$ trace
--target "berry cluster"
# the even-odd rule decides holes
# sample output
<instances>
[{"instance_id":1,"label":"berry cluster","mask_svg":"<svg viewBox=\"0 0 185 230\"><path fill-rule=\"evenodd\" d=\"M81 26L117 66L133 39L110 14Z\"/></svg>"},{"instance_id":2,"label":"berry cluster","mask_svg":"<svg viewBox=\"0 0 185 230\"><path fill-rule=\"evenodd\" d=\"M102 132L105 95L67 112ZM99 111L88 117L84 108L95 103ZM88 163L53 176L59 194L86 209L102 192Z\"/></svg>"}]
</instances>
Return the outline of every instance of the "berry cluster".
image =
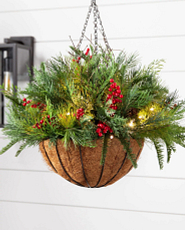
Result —
<instances>
[{"instance_id":1,"label":"berry cluster","mask_svg":"<svg viewBox=\"0 0 185 230\"><path fill-rule=\"evenodd\" d=\"M30 103L31 103L32 100L28 100L28 102L26 98L23 98L23 102L25 102L21 105L25 106Z\"/></svg>"},{"instance_id":2,"label":"berry cluster","mask_svg":"<svg viewBox=\"0 0 185 230\"><path fill-rule=\"evenodd\" d=\"M111 133L113 133L113 131L109 126L104 123L100 121L99 122L97 126L99 127L96 129L96 132L100 138L103 134L105 134L109 131Z\"/></svg>"},{"instance_id":3,"label":"berry cluster","mask_svg":"<svg viewBox=\"0 0 185 230\"><path fill-rule=\"evenodd\" d=\"M39 109L43 109L47 106L45 104L38 102L37 104L33 104L32 103L31 108L37 108L38 106Z\"/></svg>"},{"instance_id":4,"label":"berry cluster","mask_svg":"<svg viewBox=\"0 0 185 230\"><path fill-rule=\"evenodd\" d=\"M41 110L45 108L46 106L47 105L39 102L37 104L33 104L32 103L31 108L37 108L37 107ZM31 103L32 101L33 100L28 100L28 102L26 98L23 98L23 104L21 105L25 106Z\"/></svg>"},{"instance_id":5,"label":"berry cluster","mask_svg":"<svg viewBox=\"0 0 185 230\"><path fill-rule=\"evenodd\" d=\"M43 116L39 123L37 122L34 126L33 124L33 128L37 128L40 129L44 127L42 126L47 126L45 125L50 124L51 126L51 121L55 120L55 117L52 117L50 120L50 116L49 114L46 118L44 117ZM54 127L56 124L53 124Z\"/></svg>"},{"instance_id":6,"label":"berry cluster","mask_svg":"<svg viewBox=\"0 0 185 230\"><path fill-rule=\"evenodd\" d=\"M174 104L174 106L170 108L173 109L178 106L176 105L178 104Z\"/></svg>"},{"instance_id":7,"label":"berry cluster","mask_svg":"<svg viewBox=\"0 0 185 230\"><path fill-rule=\"evenodd\" d=\"M117 108L117 103L122 103L121 97L122 99L123 97L123 95L121 93L120 86L116 86L118 85L114 82L114 79L110 79L110 83L113 83L109 86L111 87L107 90L109 90L110 94L108 94L106 101L106 102L111 99L112 99L112 104L110 106L111 109L116 110L117 110L118 106Z\"/></svg>"},{"instance_id":8,"label":"berry cluster","mask_svg":"<svg viewBox=\"0 0 185 230\"><path fill-rule=\"evenodd\" d=\"M81 108L77 110L77 113L76 118L79 120L82 116L83 118L84 113L84 109L82 108Z\"/></svg>"}]
</instances>

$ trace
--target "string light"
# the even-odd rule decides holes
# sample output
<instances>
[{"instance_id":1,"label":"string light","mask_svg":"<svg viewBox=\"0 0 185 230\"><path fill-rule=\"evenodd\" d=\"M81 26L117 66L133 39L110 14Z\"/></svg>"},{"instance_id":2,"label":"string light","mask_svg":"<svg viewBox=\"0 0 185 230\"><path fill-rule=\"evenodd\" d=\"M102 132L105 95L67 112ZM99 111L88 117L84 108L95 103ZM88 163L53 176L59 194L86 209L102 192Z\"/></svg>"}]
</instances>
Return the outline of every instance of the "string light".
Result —
<instances>
[{"instance_id":1,"label":"string light","mask_svg":"<svg viewBox=\"0 0 185 230\"><path fill-rule=\"evenodd\" d=\"M110 139L113 139L115 137L112 135L111 134Z\"/></svg>"},{"instance_id":2,"label":"string light","mask_svg":"<svg viewBox=\"0 0 185 230\"><path fill-rule=\"evenodd\" d=\"M140 114L139 119L143 119L143 115L142 117Z\"/></svg>"},{"instance_id":3,"label":"string light","mask_svg":"<svg viewBox=\"0 0 185 230\"><path fill-rule=\"evenodd\" d=\"M134 127L134 122L133 124L134 121L132 119L128 125L132 128Z\"/></svg>"},{"instance_id":4,"label":"string light","mask_svg":"<svg viewBox=\"0 0 185 230\"><path fill-rule=\"evenodd\" d=\"M154 108L152 107L151 106L150 111L154 111Z\"/></svg>"},{"instance_id":5,"label":"string light","mask_svg":"<svg viewBox=\"0 0 185 230\"><path fill-rule=\"evenodd\" d=\"M70 115L70 112L69 112L65 115Z\"/></svg>"}]
</instances>

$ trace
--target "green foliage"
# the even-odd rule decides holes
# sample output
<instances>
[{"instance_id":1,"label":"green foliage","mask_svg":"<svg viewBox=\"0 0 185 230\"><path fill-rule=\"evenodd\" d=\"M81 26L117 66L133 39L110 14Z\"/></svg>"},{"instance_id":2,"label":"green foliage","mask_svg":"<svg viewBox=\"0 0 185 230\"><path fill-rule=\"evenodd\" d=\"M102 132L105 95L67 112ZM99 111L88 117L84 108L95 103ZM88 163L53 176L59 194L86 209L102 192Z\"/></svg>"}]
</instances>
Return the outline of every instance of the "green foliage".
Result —
<instances>
[{"instance_id":1,"label":"green foliage","mask_svg":"<svg viewBox=\"0 0 185 230\"><path fill-rule=\"evenodd\" d=\"M103 165L104 165L107 151L108 145L109 135L107 134L105 134L103 138L103 144L101 158L100 164Z\"/></svg>"},{"instance_id":2,"label":"green foliage","mask_svg":"<svg viewBox=\"0 0 185 230\"><path fill-rule=\"evenodd\" d=\"M9 106L8 122L3 131L6 136L10 139L10 143L0 151L1 155L17 142L21 143L20 147L16 154L17 156L25 148L30 146L37 145L44 140L50 139L50 143L55 145L58 139L62 140L67 149L70 141L77 145L95 147L97 138L103 140L101 164L104 164L106 156L110 134L119 139L127 153L127 157L132 163L137 168L136 155L132 153L130 142L131 138L135 139L141 146L143 140L152 142L156 150L160 168L163 168L165 145L167 152L167 161L169 163L172 153L176 151L176 144L185 147L185 127L181 126L181 121L184 117L185 107L185 101L178 100L177 93L169 93L168 88L163 85L159 77L160 71L163 66L163 60L157 60L153 62L148 66L144 66L138 65L138 60L137 55L133 54L129 56L122 52L116 58L111 51L106 51L101 48L98 54L90 47L91 54L85 55L83 51L71 47L72 51L70 57L63 58L62 56L54 58L46 63L42 63L39 70L34 69L34 77L25 90L19 90L18 88L16 93L13 88L7 91L0 85L0 89L11 102ZM113 97L112 92L114 87L111 85L114 80L116 90L120 91L117 96ZM24 107L23 100L24 96L30 102ZM108 130L97 129L101 123ZM81 112L77 111L81 108Z\"/></svg>"}]
</instances>

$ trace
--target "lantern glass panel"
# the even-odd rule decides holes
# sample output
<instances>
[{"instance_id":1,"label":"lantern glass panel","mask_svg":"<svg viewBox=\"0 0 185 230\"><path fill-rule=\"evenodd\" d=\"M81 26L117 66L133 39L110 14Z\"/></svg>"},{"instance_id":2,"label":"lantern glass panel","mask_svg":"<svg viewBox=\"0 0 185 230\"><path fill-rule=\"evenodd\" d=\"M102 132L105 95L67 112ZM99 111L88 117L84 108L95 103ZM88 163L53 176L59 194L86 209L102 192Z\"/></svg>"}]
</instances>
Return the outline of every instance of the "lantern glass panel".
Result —
<instances>
[{"instance_id":1,"label":"lantern glass panel","mask_svg":"<svg viewBox=\"0 0 185 230\"><path fill-rule=\"evenodd\" d=\"M18 88L24 89L26 86L30 78L29 77L29 65L30 65L29 63L30 57L29 55L30 53L28 49L24 49L18 48L17 53L18 58L17 63L17 80Z\"/></svg>"},{"instance_id":2,"label":"lantern glass panel","mask_svg":"<svg viewBox=\"0 0 185 230\"><path fill-rule=\"evenodd\" d=\"M3 53L1 49L0 51L0 85L2 85L3 81L3 74L2 76L3 72L2 67ZM2 118L3 114L3 96L1 92L0 95L0 127L3 121L2 119L4 118Z\"/></svg>"}]
</instances>

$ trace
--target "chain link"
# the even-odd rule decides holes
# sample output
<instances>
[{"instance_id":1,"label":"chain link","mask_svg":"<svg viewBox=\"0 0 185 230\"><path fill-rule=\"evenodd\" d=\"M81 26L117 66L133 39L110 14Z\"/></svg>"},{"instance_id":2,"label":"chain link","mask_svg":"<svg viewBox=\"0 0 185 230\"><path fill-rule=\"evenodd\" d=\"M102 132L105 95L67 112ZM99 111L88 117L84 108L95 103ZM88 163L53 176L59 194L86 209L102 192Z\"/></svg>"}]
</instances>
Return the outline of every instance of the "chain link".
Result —
<instances>
[{"instance_id":1,"label":"chain link","mask_svg":"<svg viewBox=\"0 0 185 230\"><path fill-rule=\"evenodd\" d=\"M97 13L97 6L95 1L91 1L93 2L93 6L94 20L94 37L95 49L96 54L98 50L98 28Z\"/></svg>"},{"instance_id":2,"label":"chain link","mask_svg":"<svg viewBox=\"0 0 185 230\"><path fill-rule=\"evenodd\" d=\"M80 49L80 47L84 38L86 30L88 23L91 13L93 6L93 2L92 2L89 8L87 16L85 22L81 35L79 42L77 46L78 49Z\"/></svg>"},{"instance_id":3,"label":"chain link","mask_svg":"<svg viewBox=\"0 0 185 230\"><path fill-rule=\"evenodd\" d=\"M101 28L101 32L106 46L108 50L112 50L111 49L109 45L108 40L106 36L102 21L100 15L100 13L97 6L96 8L96 13L99 20L99 21Z\"/></svg>"},{"instance_id":4,"label":"chain link","mask_svg":"<svg viewBox=\"0 0 185 230\"><path fill-rule=\"evenodd\" d=\"M100 24L101 28L100 30L103 37L103 39L108 50L112 50L111 49L108 42L103 25L102 21L100 17L100 13L98 9L98 7L96 3L96 0L91 0L91 4L89 8L88 12L83 29L81 35L79 42L77 46L78 49L80 49L80 47L84 38L86 30L89 20L92 10L93 7L94 24L94 38L95 48L95 52L98 52L98 19Z\"/></svg>"}]
</instances>

